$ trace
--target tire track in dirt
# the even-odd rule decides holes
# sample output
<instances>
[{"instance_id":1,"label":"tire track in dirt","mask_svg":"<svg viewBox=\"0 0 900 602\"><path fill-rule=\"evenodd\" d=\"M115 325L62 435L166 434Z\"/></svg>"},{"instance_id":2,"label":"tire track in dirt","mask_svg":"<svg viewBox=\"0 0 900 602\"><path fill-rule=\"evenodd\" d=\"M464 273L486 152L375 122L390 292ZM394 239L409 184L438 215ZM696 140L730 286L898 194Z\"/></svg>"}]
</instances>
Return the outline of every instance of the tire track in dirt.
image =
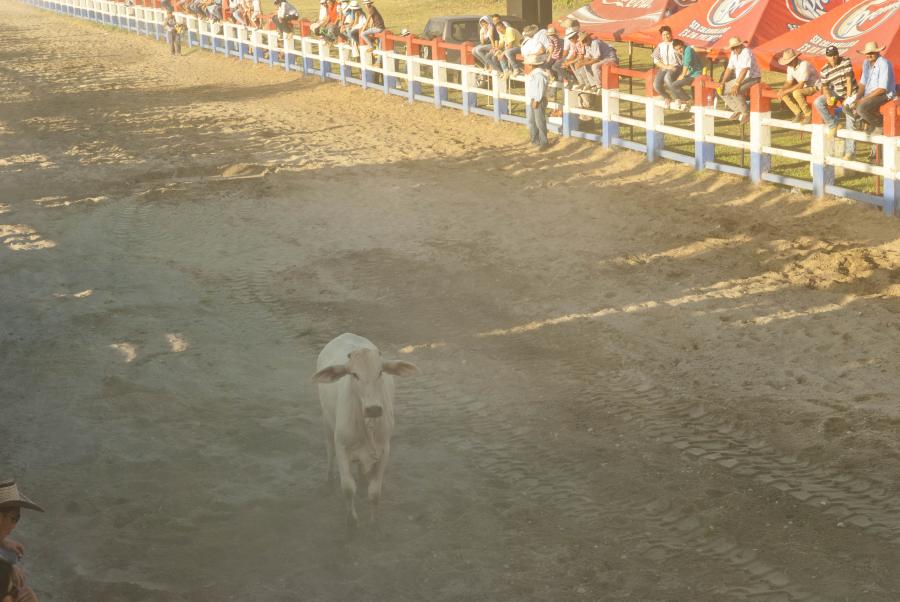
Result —
<instances>
[{"instance_id":1,"label":"tire track in dirt","mask_svg":"<svg viewBox=\"0 0 900 602\"><path fill-rule=\"evenodd\" d=\"M653 532L633 535L627 543L645 558L658 563L678 556L689 555L741 571L749 584L729 588L728 593L773 600L808 600L812 596L754 550L726 534L710 539L704 522L695 512L658 499L655 494L643 499L598 497L584 477L596 468L559 451L559 445L549 448L532 429L515 426L494 409L490 410L480 396L460 393L458 388L436 379L407 388L406 395L421 395L431 400L440 400L446 413L440 430L446 443L471 458L472 465L487 479L501 482L510 488L522 488L527 491L529 502L537 506L547 507L580 527L599 530L623 517L635 518L653 526ZM607 391L623 400L646 394L625 379ZM413 430L425 430L434 421L413 410L407 418Z\"/></svg>"}]
</instances>

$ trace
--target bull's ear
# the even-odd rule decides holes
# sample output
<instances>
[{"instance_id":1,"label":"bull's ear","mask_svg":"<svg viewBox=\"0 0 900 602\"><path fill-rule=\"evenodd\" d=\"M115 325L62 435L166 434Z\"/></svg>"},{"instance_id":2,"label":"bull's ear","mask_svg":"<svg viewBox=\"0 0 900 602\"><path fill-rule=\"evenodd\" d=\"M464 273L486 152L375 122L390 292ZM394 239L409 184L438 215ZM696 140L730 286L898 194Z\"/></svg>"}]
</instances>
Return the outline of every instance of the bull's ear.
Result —
<instances>
[{"instance_id":1,"label":"bull's ear","mask_svg":"<svg viewBox=\"0 0 900 602\"><path fill-rule=\"evenodd\" d=\"M416 365L409 362L397 360L390 361L384 361L382 364L383 371L389 374L397 376L410 376L418 374L420 372Z\"/></svg>"},{"instance_id":2,"label":"bull's ear","mask_svg":"<svg viewBox=\"0 0 900 602\"><path fill-rule=\"evenodd\" d=\"M333 365L322 369L315 373L312 380L316 383L323 384L335 382L349 373L349 369L347 365Z\"/></svg>"}]
</instances>

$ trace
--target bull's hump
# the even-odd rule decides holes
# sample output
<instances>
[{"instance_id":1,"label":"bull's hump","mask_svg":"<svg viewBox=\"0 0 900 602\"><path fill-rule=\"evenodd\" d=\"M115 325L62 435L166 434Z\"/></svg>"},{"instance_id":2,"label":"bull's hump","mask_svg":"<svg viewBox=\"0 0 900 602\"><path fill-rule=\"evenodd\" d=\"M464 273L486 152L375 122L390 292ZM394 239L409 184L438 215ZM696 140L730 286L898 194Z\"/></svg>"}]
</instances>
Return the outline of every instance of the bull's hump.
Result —
<instances>
[{"instance_id":1,"label":"bull's hump","mask_svg":"<svg viewBox=\"0 0 900 602\"><path fill-rule=\"evenodd\" d=\"M346 363L348 354L357 349L364 348L372 349L378 351L377 347L370 341L364 337L351 333L343 333L330 341L323 349L318 358L317 367L319 369L332 365Z\"/></svg>"}]
</instances>

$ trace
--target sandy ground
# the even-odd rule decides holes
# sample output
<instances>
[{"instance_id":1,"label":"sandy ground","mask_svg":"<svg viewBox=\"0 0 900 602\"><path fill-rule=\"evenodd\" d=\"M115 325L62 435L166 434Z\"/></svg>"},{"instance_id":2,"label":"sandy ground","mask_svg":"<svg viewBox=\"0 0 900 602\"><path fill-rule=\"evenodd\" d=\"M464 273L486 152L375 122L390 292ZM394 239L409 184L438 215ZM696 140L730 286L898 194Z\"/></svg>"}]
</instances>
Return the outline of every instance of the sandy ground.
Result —
<instances>
[{"instance_id":1,"label":"sandy ground","mask_svg":"<svg viewBox=\"0 0 900 602\"><path fill-rule=\"evenodd\" d=\"M281 600L900 600L900 498L898 494L900 223L862 205L810 197L662 162L650 165L638 154L567 140L542 155L527 148L524 129L197 52L175 61L154 41L0 0L0 406L0 468L49 510L26 515L19 528L33 585L43 601ZM323 490L324 454L316 392L309 380L321 345L344 330L369 336L389 356L415 361L424 374L399 382L398 424L380 524L348 534L338 493Z\"/></svg>"}]
</instances>

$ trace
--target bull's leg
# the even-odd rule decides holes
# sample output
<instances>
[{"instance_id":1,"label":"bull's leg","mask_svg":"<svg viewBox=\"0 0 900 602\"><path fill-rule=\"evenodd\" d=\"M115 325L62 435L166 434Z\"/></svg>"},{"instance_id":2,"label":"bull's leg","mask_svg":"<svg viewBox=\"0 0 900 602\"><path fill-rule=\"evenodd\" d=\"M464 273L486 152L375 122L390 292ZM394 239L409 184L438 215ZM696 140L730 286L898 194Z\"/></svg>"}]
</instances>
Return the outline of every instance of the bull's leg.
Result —
<instances>
[{"instance_id":1,"label":"bull's leg","mask_svg":"<svg viewBox=\"0 0 900 602\"><path fill-rule=\"evenodd\" d=\"M368 484L368 497L371 515L370 513L371 522L375 524L382 494L382 489L386 467L389 459L390 451L389 446L385 445L384 451L379 459L372 468Z\"/></svg>"},{"instance_id":2,"label":"bull's leg","mask_svg":"<svg viewBox=\"0 0 900 602\"><path fill-rule=\"evenodd\" d=\"M343 446L337 445L335 451L335 457L340 478L341 488L344 496L347 509L347 522L352 526L358 525L358 516L355 508L354 499L356 491L356 484L351 470L350 461L346 451Z\"/></svg>"},{"instance_id":3,"label":"bull's leg","mask_svg":"<svg viewBox=\"0 0 900 602\"><path fill-rule=\"evenodd\" d=\"M325 422L323 423L326 447L327 461L325 480L326 489L330 489L334 476L335 446L333 429Z\"/></svg>"}]
</instances>

